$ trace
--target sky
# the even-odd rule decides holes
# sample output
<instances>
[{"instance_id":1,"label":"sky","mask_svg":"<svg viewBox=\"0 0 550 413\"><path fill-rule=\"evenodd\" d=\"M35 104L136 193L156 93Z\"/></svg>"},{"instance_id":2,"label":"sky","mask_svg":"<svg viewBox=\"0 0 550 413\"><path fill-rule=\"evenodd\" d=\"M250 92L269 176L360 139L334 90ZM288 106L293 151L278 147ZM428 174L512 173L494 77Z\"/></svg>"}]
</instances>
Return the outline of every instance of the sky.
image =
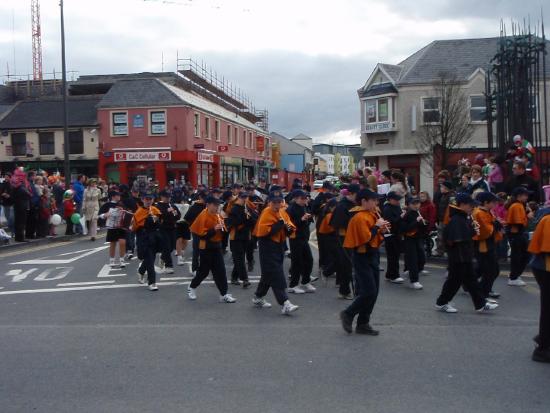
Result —
<instances>
[{"instance_id":1,"label":"sky","mask_svg":"<svg viewBox=\"0 0 550 413\"><path fill-rule=\"evenodd\" d=\"M511 19L522 21L530 16L533 24L540 20L542 1L522 0L388 0L149 0L64 0L67 70L76 72L68 77L89 74L128 73L147 71L176 71L176 56L203 62L244 91L258 109L268 108L271 130L289 137L304 133L318 142L359 143L360 118L357 91L366 81L378 62L395 64L434 40L498 36L501 19L510 26ZM32 72L32 57L30 0L0 0L0 75L4 82L7 71L25 78ZM40 0L43 59L43 71L50 77L61 69L59 0ZM544 11L546 23L550 27L550 5Z\"/></svg>"}]
</instances>

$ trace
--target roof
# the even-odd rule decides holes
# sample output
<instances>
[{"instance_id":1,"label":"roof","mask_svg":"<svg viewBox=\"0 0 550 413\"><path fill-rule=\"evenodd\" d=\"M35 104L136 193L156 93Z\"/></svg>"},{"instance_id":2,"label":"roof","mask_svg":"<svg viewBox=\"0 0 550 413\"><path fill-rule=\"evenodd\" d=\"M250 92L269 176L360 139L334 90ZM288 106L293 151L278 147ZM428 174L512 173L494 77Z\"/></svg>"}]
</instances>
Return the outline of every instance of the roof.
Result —
<instances>
[{"instance_id":1,"label":"roof","mask_svg":"<svg viewBox=\"0 0 550 413\"><path fill-rule=\"evenodd\" d=\"M138 107L161 106L173 106L182 104L181 100L170 91L165 86L160 80L148 78L150 79L126 79L117 81L104 96L98 106L98 108Z\"/></svg>"},{"instance_id":2,"label":"roof","mask_svg":"<svg viewBox=\"0 0 550 413\"><path fill-rule=\"evenodd\" d=\"M456 76L458 81L467 81L474 72L479 69L486 70L498 51L500 36L491 38L465 39L443 40L436 40L419 50L397 65L379 64L378 67L390 77L389 81L397 85L427 84L431 83L439 77L440 73L445 72ZM547 63L546 76L550 77L550 64ZM363 88L360 93L365 93Z\"/></svg>"},{"instance_id":3,"label":"roof","mask_svg":"<svg viewBox=\"0 0 550 413\"><path fill-rule=\"evenodd\" d=\"M46 98L44 99L19 102L0 122L0 129L21 129L44 128L59 128L63 127L63 102L61 98ZM96 97L84 97L80 96L77 98L73 97L69 97L68 106L68 118L70 127L97 126L97 115L96 106L100 98Z\"/></svg>"},{"instance_id":4,"label":"roof","mask_svg":"<svg viewBox=\"0 0 550 413\"><path fill-rule=\"evenodd\" d=\"M360 97L378 96L388 94L396 94L397 90L392 83L384 83L380 84L377 84L370 86L365 90L361 89L359 92Z\"/></svg>"},{"instance_id":5,"label":"roof","mask_svg":"<svg viewBox=\"0 0 550 413\"><path fill-rule=\"evenodd\" d=\"M270 135L273 141L277 142L280 148L281 154L303 154L307 151L313 152L312 150L305 146L295 141L289 139L284 136L279 134L275 132L271 132Z\"/></svg>"}]
</instances>

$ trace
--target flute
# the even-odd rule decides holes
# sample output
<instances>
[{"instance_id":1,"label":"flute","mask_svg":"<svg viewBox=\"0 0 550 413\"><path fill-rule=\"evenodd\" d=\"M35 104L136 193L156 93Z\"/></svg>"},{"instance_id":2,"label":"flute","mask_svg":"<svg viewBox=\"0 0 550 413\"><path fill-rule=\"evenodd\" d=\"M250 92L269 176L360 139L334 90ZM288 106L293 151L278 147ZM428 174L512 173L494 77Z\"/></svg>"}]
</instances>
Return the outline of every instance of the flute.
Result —
<instances>
[{"instance_id":1,"label":"flute","mask_svg":"<svg viewBox=\"0 0 550 413\"><path fill-rule=\"evenodd\" d=\"M418 215L422 220L423 225L427 225L427 221L424 219L420 213L420 211L418 211Z\"/></svg>"},{"instance_id":2,"label":"flute","mask_svg":"<svg viewBox=\"0 0 550 413\"><path fill-rule=\"evenodd\" d=\"M380 229L383 229L385 232L390 233L391 231L391 226L388 222L384 220L387 223ZM378 219L383 219L381 215L378 210L375 211L375 215L378 221Z\"/></svg>"},{"instance_id":3,"label":"flute","mask_svg":"<svg viewBox=\"0 0 550 413\"><path fill-rule=\"evenodd\" d=\"M223 232L227 232L227 229L225 225L223 217L222 218L221 214L217 214L218 224L220 224L222 226L221 231Z\"/></svg>"}]
</instances>

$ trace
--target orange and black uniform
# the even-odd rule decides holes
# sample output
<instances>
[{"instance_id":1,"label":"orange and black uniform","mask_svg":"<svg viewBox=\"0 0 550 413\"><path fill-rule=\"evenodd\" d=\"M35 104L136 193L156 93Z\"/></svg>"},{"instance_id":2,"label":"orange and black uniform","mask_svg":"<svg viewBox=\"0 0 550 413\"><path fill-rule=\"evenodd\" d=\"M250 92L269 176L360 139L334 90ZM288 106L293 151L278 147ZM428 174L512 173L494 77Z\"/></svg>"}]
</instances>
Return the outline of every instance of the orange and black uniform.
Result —
<instances>
[{"instance_id":1,"label":"orange and black uniform","mask_svg":"<svg viewBox=\"0 0 550 413\"><path fill-rule=\"evenodd\" d=\"M336 271L335 267L337 250L336 249L338 241L336 230L330 224L334 208L337 202L335 199L331 199L323 207L317 216L316 228L317 230L317 238L319 250L319 265L325 277L332 275Z\"/></svg>"},{"instance_id":2,"label":"orange and black uniform","mask_svg":"<svg viewBox=\"0 0 550 413\"><path fill-rule=\"evenodd\" d=\"M254 227L259 217L263 203L263 200L259 197L255 195L250 195L246 202L247 208L251 216L252 222L253 222L252 227ZM248 241L246 249L246 259L248 266L248 270L249 272L253 271L255 262L254 261L254 251L257 247L257 238L252 235L250 241Z\"/></svg>"},{"instance_id":3,"label":"orange and black uniform","mask_svg":"<svg viewBox=\"0 0 550 413\"><path fill-rule=\"evenodd\" d=\"M533 355L534 360L537 355L545 358L536 361L550 361L550 238L548 235L550 231L550 215L544 215L537 225L530 243L528 250L533 256L531 263L532 269L540 289L540 298L541 302L540 313L539 333L536 339L538 346Z\"/></svg>"},{"instance_id":4,"label":"orange and black uniform","mask_svg":"<svg viewBox=\"0 0 550 413\"><path fill-rule=\"evenodd\" d=\"M346 250L343 244L346 236L347 227L352 215L353 214L349 211L357 205L352 201L344 197L337 205L334 210L329 224L336 230L338 242L336 246L337 253L336 270L336 281L339 285L339 293L344 296L350 295L351 291L350 285L352 278L352 265L350 252Z\"/></svg>"},{"instance_id":5,"label":"orange and black uniform","mask_svg":"<svg viewBox=\"0 0 550 413\"><path fill-rule=\"evenodd\" d=\"M424 236L426 232L427 225L417 219L420 215L418 211L408 209L400 223L400 228L403 238L405 265L406 268L409 272L409 278L411 283L419 282L419 274L424 268L425 262L426 260L423 246Z\"/></svg>"},{"instance_id":6,"label":"orange and black uniform","mask_svg":"<svg viewBox=\"0 0 550 413\"><path fill-rule=\"evenodd\" d=\"M488 297L493 285L499 274L499 268L497 256L497 244L502 238L500 231L502 227L491 212L483 208L479 207L474 210L472 215L474 219L479 225L479 235L476 234L473 238L475 242L475 254L477 265L477 274L484 297Z\"/></svg>"},{"instance_id":7,"label":"orange and black uniform","mask_svg":"<svg viewBox=\"0 0 550 413\"><path fill-rule=\"evenodd\" d=\"M507 224L507 234L511 249L510 256L510 272L509 279L514 280L521 276L529 261L529 254L527 250L529 242L528 239L528 235L525 230L528 224L528 220L525 206L523 203L516 201L510 205L507 212L507 216L506 220Z\"/></svg>"},{"instance_id":8,"label":"orange and black uniform","mask_svg":"<svg viewBox=\"0 0 550 413\"><path fill-rule=\"evenodd\" d=\"M291 276L289 286L290 288L294 288L300 283L303 285L309 284L311 280L311 275L313 268L313 255L309 244L310 232L310 225L313 221L312 217L306 220L301 219L307 212L307 207L298 205L295 201L291 203L287 210L289 216L296 229L290 236L290 242L291 266L289 271Z\"/></svg>"},{"instance_id":9,"label":"orange and black uniform","mask_svg":"<svg viewBox=\"0 0 550 413\"><path fill-rule=\"evenodd\" d=\"M190 228L191 232L198 238L199 260L199 267L196 274L190 284L190 288L196 289L212 270L214 281L219 291L221 296L226 296L228 288L225 266L222 251L223 230L215 230L215 226L222 221L221 217L218 213L213 214L208 211L208 209L204 209L194 221Z\"/></svg>"},{"instance_id":10,"label":"orange and black uniform","mask_svg":"<svg viewBox=\"0 0 550 413\"><path fill-rule=\"evenodd\" d=\"M246 250L251 238L251 232L255 223L251 214L246 211L245 206L234 203L229 213L226 221L229 232L229 238L230 248L234 265L231 276L232 283L240 280L244 282L248 282L248 276L245 262Z\"/></svg>"},{"instance_id":11,"label":"orange and black uniform","mask_svg":"<svg viewBox=\"0 0 550 413\"><path fill-rule=\"evenodd\" d=\"M349 222L343 246L351 252L352 258L355 284L356 296L354 300L344 312L353 319L358 314L357 326L364 326L369 324L371 315L378 296L380 275L379 266L379 248L384 238L379 229L375 224L377 220L375 212L364 210L359 207L352 209L353 216Z\"/></svg>"},{"instance_id":12,"label":"orange and black uniform","mask_svg":"<svg viewBox=\"0 0 550 413\"><path fill-rule=\"evenodd\" d=\"M271 288L278 303L282 306L288 299L286 289L287 287L283 264L287 236L291 234L295 229L287 213L282 209L278 212L273 211L269 205L262 212L254 229L253 234L258 238L260 264L261 270L261 278L255 294L258 298L264 297L271 286Z\"/></svg>"},{"instance_id":13,"label":"orange and black uniform","mask_svg":"<svg viewBox=\"0 0 550 413\"><path fill-rule=\"evenodd\" d=\"M400 231L402 210L400 205L393 205L388 202L384 206L382 212L383 218L390 223L391 232L385 235L385 246L387 261L387 268L385 276L386 280L394 280L400 277L399 266L399 260L402 248L402 237Z\"/></svg>"},{"instance_id":14,"label":"orange and black uniform","mask_svg":"<svg viewBox=\"0 0 550 413\"><path fill-rule=\"evenodd\" d=\"M198 216L206 207L204 200L200 198L192 204L189 208L187 212L184 217L185 221L190 227ZM199 237L192 233L192 272L197 271L199 266Z\"/></svg>"},{"instance_id":15,"label":"orange and black uniform","mask_svg":"<svg viewBox=\"0 0 550 413\"><path fill-rule=\"evenodd\" d=\"M162 243L160 233L159 234L161 212L154 206L147 208L140 206L135 213L132 222L132 229L136 234L138 258L142 261L138 270L142 275L147 271L149 285L156 283L156 274L154 264L156 253L160 251Z\"/></svg>"}]
</instances>

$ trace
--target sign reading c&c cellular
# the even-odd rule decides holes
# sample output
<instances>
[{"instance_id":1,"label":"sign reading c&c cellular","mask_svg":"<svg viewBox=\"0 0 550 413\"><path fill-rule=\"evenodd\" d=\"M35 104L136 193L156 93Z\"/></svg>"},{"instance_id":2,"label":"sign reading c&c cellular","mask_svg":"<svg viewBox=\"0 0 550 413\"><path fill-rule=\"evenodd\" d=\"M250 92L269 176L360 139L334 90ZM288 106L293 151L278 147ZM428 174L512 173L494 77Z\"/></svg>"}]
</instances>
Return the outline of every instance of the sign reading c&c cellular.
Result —
<instances>
[{"instance_id":1,"label":"sign reading c&c cellular","mask_svg":"<svg viewBox=\"0 0 550 413\"><path fill-rule=\"evenodd\" d=\"M148 161L171 161L171 152L167 151L161 152L156 151L154 152L114 152L114 158L115 162L125 162Z\"/></svg>"}]
</instances>

